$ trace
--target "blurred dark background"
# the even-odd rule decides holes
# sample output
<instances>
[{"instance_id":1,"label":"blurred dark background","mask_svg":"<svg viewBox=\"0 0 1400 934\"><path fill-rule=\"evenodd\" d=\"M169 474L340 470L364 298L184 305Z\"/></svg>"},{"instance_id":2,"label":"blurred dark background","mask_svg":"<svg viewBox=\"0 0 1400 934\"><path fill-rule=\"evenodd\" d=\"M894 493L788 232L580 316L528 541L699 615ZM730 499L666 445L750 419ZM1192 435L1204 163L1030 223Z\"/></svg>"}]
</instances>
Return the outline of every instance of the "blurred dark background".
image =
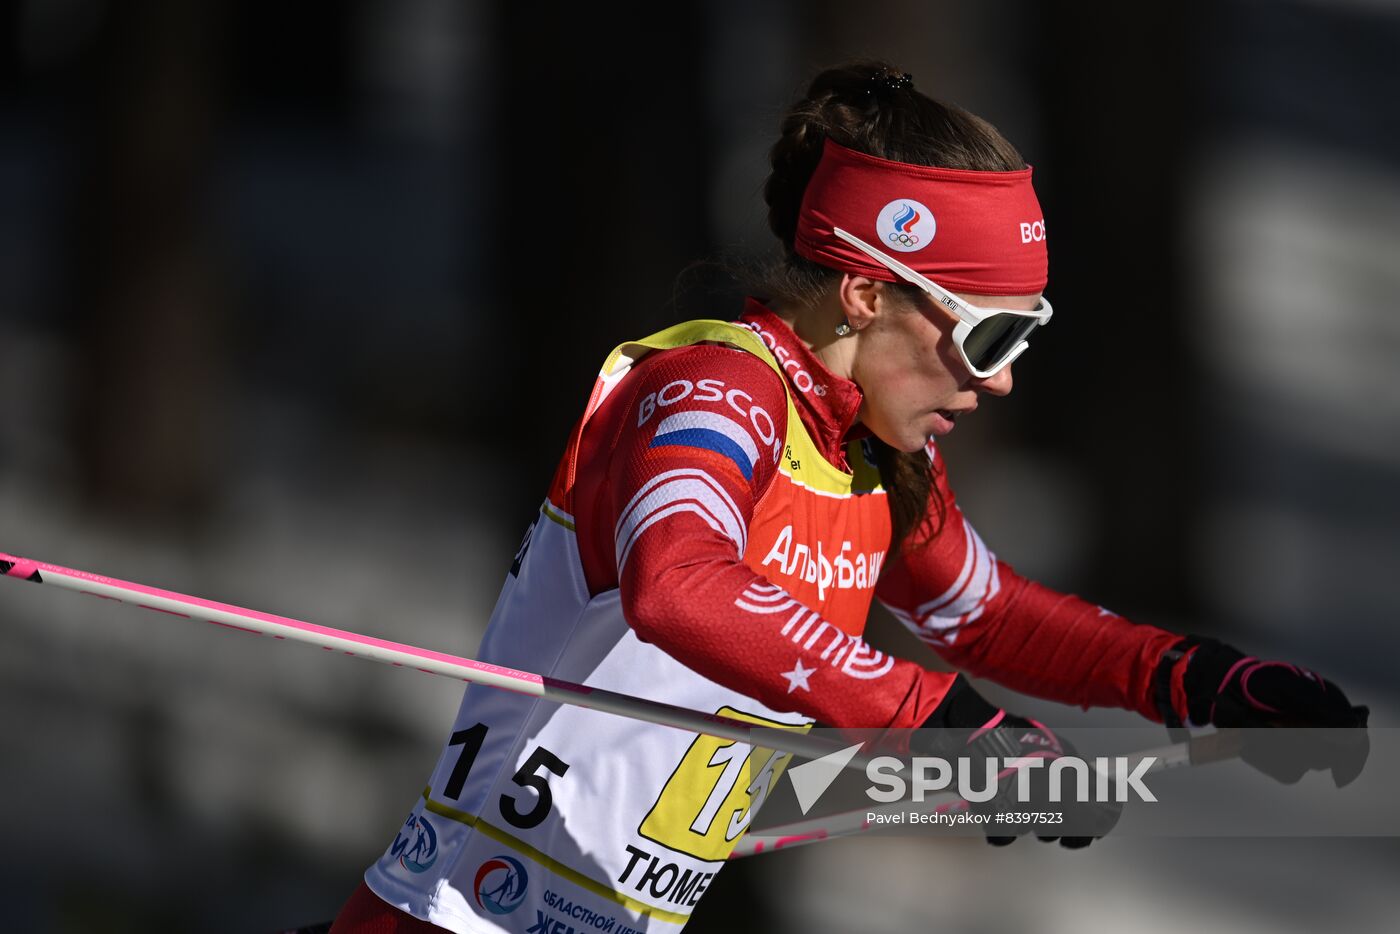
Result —
<instances>
[{"instance_id":1,"label":"blurred dark background","mask_svg":"<svg viewBox=\"0 0 1400 934\"><path fill-rule=\"evenodd\" d=\"M1361 0L1151 4L686 2L627 10L447 0L369 0L340 4L155 0L3 0L0 28L0 548L27 556L471 656L518 538L536 508L601 359L614 344L686 317L733 317L740 293L712 261L753 259L771 250L760 192L780 116L821 67L855 56L882 57L914 73L917 88L989 118L1032 162L1051 237L1050 295L1058 314L1016 366L1016 392L962 425L944 447L965 510L995 551L1025 572L1150 623L1213 634L1322 669L1390 726L1400 697L1393 671L1400 518L1400 8ZM268 930L329 918L393 834L435 759L460 693L451 683L105 606L54 590L5 586L0 596L4 928L29 931ZM1248 930L1370 929L1387 906L1380 886L1400 865L1394 841L1135 841L1075 854L881 840L826 844L730 868L692 926L819 930L1001 930L1028 921L1042 930L1177 930L1186 922ZM986 910L999 885L1033 894L1042 914ZM911 656L923 650L880 617L872 637ZM1184 889L1205 894L1170 923L1156 911ZM1288 872L1312 874L1312 897L1276 889ZM1104 895L1054 901L1095 878Z\"/></svg>"}]
</instances>

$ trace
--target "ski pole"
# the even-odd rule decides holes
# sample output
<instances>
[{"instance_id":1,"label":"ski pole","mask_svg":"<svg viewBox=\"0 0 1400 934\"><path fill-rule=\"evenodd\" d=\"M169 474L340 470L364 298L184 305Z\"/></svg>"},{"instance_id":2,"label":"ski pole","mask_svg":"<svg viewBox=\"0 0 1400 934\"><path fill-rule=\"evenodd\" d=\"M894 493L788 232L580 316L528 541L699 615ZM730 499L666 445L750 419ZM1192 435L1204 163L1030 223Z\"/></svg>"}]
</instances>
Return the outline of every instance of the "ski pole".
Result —
<instances>
[{"instance_id":1,"label":"ski pole","mask_svg":"<svg viewBox=\"0 0 1400 934\"><path fill-rule=\"evenodd\" d=\"M168 591L0 552L0 576L51 585L187 619L200 620L245 632L307 643L361 658L533 696L552 701L750 744L753 723L486 663L454 655ZM762 746L808 758L818 758L840 748L820 740L794 733L763 742Z\"/></svg>"}]
</instances>

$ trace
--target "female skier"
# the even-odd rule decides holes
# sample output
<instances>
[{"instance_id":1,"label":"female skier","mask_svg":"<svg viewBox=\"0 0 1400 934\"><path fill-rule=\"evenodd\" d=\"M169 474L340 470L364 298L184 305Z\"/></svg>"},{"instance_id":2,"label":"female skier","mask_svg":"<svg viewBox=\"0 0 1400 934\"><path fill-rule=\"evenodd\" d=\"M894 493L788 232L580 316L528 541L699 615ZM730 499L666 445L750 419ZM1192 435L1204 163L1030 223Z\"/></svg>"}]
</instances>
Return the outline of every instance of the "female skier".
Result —
<instances>
[{"instance_id":1,"label":"female skier","mask_svg":"<svg viewBox=\"0 0 1400 934\"><path fill-rule=\"evenodd\" d=\"M991 706L960 675L930 671L872 648L860 637L874 597L958 670L1061 703L1129 708L1156 722L1363 727L1366 716L1334 685L1301 668L1249 658L1229 646L1136 623L1021 577L991 552L958 509L936 446L983 398L1011 392L1013 362L1049 317L1045 223L1023 158L984 120L915 91L910 76L881 63L857 62L822 72L784 119L765 188L769 222L784 251L762 299L749 298L737 322L691 321L619 347L605 361L536 519L517 552L479 653L485 661L767 725L975 729L1004 753L1063 751L1049 729ZM743 745L471 685L437 766L404 825L342 911L334 931L679 931L746 826L766 768ZM1366 754L1352 745L1259 765L1285 781L1324 768L1340 783L1355 776ZM1093 835L1061 838L1065 846L1086 845Z\"/></svg>"}]
</instances>

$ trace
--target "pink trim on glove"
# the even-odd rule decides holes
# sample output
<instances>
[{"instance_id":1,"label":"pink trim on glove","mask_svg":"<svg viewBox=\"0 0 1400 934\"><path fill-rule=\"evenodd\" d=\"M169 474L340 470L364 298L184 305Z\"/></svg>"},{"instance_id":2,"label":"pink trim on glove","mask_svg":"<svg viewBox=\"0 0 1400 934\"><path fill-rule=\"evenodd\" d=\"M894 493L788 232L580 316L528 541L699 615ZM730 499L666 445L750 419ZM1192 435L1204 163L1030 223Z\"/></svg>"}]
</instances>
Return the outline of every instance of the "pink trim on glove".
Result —
<instances>
[{"instance_id":1,"label":"pink trim on glove","mask_svg":"<svg viewBox=\"0 0 1400 934\"><path fill-rule=\"evenodd\" d=\"M1235 663L1228 669L1217 688L1215 692L1217 696L1224 690L1226 685L1238 669L1250 663L1258 661L1257 657L1251 656L1246 656ZM1215 719L1216 702L1212 701L1207 720L1207 722L1213 723Z\"/></svg>"},{"instance_id":2,"label":"pink trim on glove","mask_svg":"<svg viewBox=\"0 0 1400 934\"><path fill-rule=\"evenodd\" d=\"M984 734L997 726L1006 715L1005 709L1001 709L988 721L981 727L972 734L968 741L968 745Z\"/></svg>"},{"instance_id":3,"label":"pink trim on glove","mask_svg":"<svg viewBox=\"0 0 1400 934\"><path fill-rule=\"evenodd\" d=\"M1299 669L1292 664L1280 662L1264 662L1253 666L1241 676L1241 688L1247 700L1258 709L1273 713L1280 713L1277 709L1258 700L1249 690L1248 681L1251 676L1266 667L1273 666L1286 668L1301 676Z\"/></svg>"}]
</instances>

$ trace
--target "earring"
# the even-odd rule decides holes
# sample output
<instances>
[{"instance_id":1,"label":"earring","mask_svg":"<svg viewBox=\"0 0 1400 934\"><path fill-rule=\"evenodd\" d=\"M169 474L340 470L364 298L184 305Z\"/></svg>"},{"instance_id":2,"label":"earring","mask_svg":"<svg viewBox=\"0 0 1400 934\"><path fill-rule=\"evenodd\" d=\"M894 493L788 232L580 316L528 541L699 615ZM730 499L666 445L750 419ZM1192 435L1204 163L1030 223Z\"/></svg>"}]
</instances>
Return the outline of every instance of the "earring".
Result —
<instances>
[{"instance_id":1,"label":"earring","mask_svg":"<svg viewBox=\"0 0 1400 934\"><path fill-rule=\"evenodd\" d=\"M843 322L835 327L835 332L838 337L844 337L850 335L854 330L848 322Z\"/></svg>"}]
</instances>

